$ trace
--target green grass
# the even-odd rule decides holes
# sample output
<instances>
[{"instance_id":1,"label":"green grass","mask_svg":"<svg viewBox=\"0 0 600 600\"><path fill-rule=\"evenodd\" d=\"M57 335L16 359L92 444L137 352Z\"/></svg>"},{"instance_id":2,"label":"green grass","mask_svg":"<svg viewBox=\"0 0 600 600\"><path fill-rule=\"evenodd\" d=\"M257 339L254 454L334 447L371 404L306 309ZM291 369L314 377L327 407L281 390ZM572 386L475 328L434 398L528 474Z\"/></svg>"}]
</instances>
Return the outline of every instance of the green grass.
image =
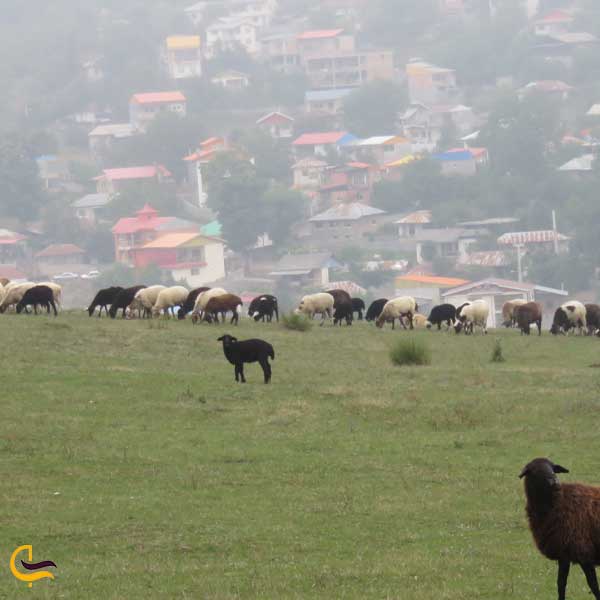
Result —
<instances>
[{"instance_id":1,"label":"green grass","mask_svg":"<svg viewBox=\"0 0 600 600\"><path fill-rule=\"evenodd\" d=\"M431 362L431 355L427 343L422 339L417 339L411 337L409 338L396 341L390 351L390 358L393 364L399 366L405 366L409 365L418 366L429 365Z\"/></svg>"},{"instance_id":2,"label":"green grass","mask_svg":"<svg viewBox=\"0 0 600 600\"><path fill-rule=\"evenodd\" d=\"M282 314L281 319L283 325L286 329L304 332L309 331L312 327L313 323L306 317L302 315L291 312L287 314Z\"/></svg>"},{"instance_id":3,"label":"green grass","mask_svg":"<svg viewBox=\"0 0 600 600\"><path fill-rule=\"evenodd\" d=\"M555 565L537 554L526 526L520 468L533 457L547 455L572 471L562 479L600 483L597 424L600 413L600 342L597 338L520 336L515 330L468 336L426 331L407 333L356 322L352 327L316 327L302 336L279 325L243 322L238 328L177 322L112 321L65 313L57 318L0 315L2 382L0 433L0 537L1 541L0 598L132 599L136 598L297 599L523 600L554 597ZM238 338L261 337L274 344L273 383L265 387L258 365L246 365L247 385L237 384L216 337L233 330ZM56 581L35 582L33 591L11 577L6 564L15 546L33 543L35 561L54 560L58 566ZM393 368L388 353L396 340L410 336L426 341L433 355L430 367ZM569 598L588 598L584 577L574 569L569 586ZM489 363L495 338L500 337L508 363Z\"/></svg>"}]
</instances>

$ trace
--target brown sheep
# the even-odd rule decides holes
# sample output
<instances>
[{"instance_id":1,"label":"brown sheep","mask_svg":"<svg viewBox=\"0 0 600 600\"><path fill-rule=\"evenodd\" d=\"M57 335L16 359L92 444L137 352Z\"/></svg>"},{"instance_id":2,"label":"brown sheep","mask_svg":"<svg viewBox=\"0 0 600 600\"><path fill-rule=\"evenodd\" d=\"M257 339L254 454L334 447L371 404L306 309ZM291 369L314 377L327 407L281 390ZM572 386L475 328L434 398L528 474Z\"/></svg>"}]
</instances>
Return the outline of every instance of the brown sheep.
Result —
<instances>
[{"instance_id":1,"label":"brown sheep","mask_svg":"<svg viewBox=\"0 0 600 600\"><path fill-rule=\"evenodd\" d=\"M3 287L10 283L10 280L6 278L0 278L0 285Z\"/></svg>"},{"instance_id":2,"label":"brown sheep","mask_svg":"<svg viewBox=\"0 0 600 600\"><path fill-rule=\"evenodd\" d=\"M580 565L586 577L588 585L596 600L600 600L600 591L596 577L595 566L600 564L600 488L581 484L561 484L556 476L557 473L569 473L567 469L550 461L546 458L537 458L526 465L518 477L525 478L524 486L527 499L526 510L530 529L538 549L546 558L558 562L558 576L557 583L559 600L565 600L566 587L571 563Z\"/></svg>"},{"instance_id":3,"label":"brown sheep","mask_svg":"<svg viewBox=\"0 0 600 600\"><path fill-rule=\"evenodd\" d=\"M541 304L534 302L516 306L514 309L513 315L522 334L529 335L530 333L530 324L536 324L538 328L538 335L541 335L542 319L543 310Z\"/></svg>"},{"instance_id":4,"label":"brown sheep","mask_svg":"<svg viewBox=\"0 0 600 600\"><path fill-rule=\"evenodd\" d=\"M503 325L506 327L513 327L516 325L516 321L515 308L523 305L527 303L527 301L523 299L515 299L506 302L503 304L502 309Z\"/></svg>"},{"instance_id":5,"label":"brown sheep","mask_svg":"<svg viewBox=\"0 0 600 600\"><path fill-rule=\"evenodd\" d=\"M237 325L239 321L238 307L242 306L243 302L239 296L232 294L224 294L222 295L211 298L206 305L204 320L210 323L214 318L215 323L219 323L218 315L221 314L224 322L226 318L226 313L230 311L234 314L231 319L231 324L235 323Z\"/></svg>"}]
</instances>

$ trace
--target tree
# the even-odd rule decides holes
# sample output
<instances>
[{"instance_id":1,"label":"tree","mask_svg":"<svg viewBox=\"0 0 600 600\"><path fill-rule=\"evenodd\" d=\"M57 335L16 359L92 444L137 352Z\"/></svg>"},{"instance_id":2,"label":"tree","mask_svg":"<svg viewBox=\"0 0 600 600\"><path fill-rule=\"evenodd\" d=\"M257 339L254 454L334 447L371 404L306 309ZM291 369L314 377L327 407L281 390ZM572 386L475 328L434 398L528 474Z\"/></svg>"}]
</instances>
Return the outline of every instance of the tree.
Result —
<instances>
[{"instance_id":1,"label":"tree","mask_svg":"<svg viewBox=\"0 0 600 600\"><path fill-rule=\"evenodd\" d=\"M256 168L256 175L260 178L272 179L279 181L284 181L290 177L290 166L288 149L284 146L281 141L273 139L269 134L258 129L248 129L240 131L233 132L230 138L233 144L243 148L252 159Z\"/></svg>"},{"instance_id":2,"label":"tree","mask_svg":"<svg viewBox=\"0 0 600 600\"><path fill-rule=\"evenodd\" d=\"M347 129L357 135L364 137L378 135L386 135L395 130L397 114L405 99L404 91L397 84L386 81L376 81L365 85L350 94L344 102L344 122Z\"/></svg>"},{"instance_id":3,"label":"tree","mask_svg":"<svg viewBox=\"0 0 600 600\"><path fill-rule=\"evenodd\" d=\"M265 214L265 229L269 236L277 246L281 246L287 242L289 238L292 225L296 223L302 219L305 213L306 198L301 192L288 189L280 185L275 185L265 193L263 198Z\"/></svg>"}]
</instances>

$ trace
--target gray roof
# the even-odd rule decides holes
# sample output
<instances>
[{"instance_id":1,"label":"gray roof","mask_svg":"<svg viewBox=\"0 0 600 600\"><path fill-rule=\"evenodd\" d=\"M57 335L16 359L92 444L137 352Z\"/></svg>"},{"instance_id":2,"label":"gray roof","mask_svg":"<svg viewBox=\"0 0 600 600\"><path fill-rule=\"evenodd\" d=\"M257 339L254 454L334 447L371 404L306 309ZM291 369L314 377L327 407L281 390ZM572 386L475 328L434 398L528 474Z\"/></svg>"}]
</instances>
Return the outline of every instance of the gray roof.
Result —
<instances>
[{"instance_id":1,"label":"gray roof","mask_svg":"<svg viewBox=\"0 0 600 600\"><path fill-rule=\"evenodd\" d=\"M334 89L322 90L317 90L307 91L305 94L305 101L310 102L329 101L341 99L349 95L353 90L352 88L338 88Z\"/></svg>"},{"instance_id":2,"label":"gray roof","mask_svg":"<svg viewBox=\"0 0 600 600\"><path fill-rule=\"evenodd\" d=\"M284 255L278 262L274 270L271 274L275 275L282 274L301 274L308 273L315 269L320 269L329 266L334 262L330 253L310 253L308 254L292 254Z\"/></svg>"},{"instance_id":3,"label":"gray roof","mask_svg":"<svg viewBox=\"0 0 600 600\"><path fill-rule=\"evenodd\" d=\"M587 154L576 158L575 158L562 165L558 170L565 172L592 171L595 160L595 154Z\"/></svg>"},{"instance_id":4,"label":"gray roof","mask_svg":"<svg viewBox=\"0 0 600 600\"><path fill-rule=\"evenodd\" d=\"M482 236L489 233L485 230L454 228L428 228L416 232L414 239L420 242L451 243L463 238L470 238Z\"/></svg>"},{"instance_id":5,"label":"gray roof","mask_svg":"<svg viewBox=\"0 0 600 600\"><path fill-rule=\"evenodd\" d=\"M349 220L359 220L359 219L376 215L386 214L386 211L367 205L356 202L353 203L341 204L335 206L311 218L310 222L330 221Z\"/></svg>"},{"instance_id":6,"label":"gray roof","mask_svg":"<svg viewBox=\"0 0 600 600\"><path fill-rule=\"evenodd\" d=\"M73 202L71 205L74 208L94 208L101 207L106 205L110 202L110 198L109 194L97 193L95 194L89 194Z\"/></svg>"},{"instance_id":7,"label":"gray roof","mask_svg":"<svg viewBox=\"0 0 600 600\"><path fill-rule=\"evenodd\" d=\"M175 217L163 223L159 224L156 228L157 231L171 230L186 229L197 229L200 233L200 226L198 223L183 219Z\"/></svg>"}]
</instances>

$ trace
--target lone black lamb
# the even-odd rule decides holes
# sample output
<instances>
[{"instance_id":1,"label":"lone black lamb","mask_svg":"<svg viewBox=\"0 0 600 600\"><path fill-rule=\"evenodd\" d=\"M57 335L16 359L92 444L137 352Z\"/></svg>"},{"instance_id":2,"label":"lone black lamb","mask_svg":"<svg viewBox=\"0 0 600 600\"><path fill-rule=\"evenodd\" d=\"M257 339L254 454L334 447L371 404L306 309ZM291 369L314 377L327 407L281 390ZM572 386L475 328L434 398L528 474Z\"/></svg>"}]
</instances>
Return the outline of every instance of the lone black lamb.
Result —
<instances>
[{"instance_id":1,"label":"lone black lamb","mask_svg":"<svg viewBox=\"0 0 600 600\"><path fill-rule=\"evenodd\" d=\"M273 345L261 339L252 339L239 341L234 337L227 334L222 336L217 341L222 341L224 354L226 358L235 368L235 380L246 384L243 367L244 363L249 363L258 362L262 368L264 376L264 384L270 383L272 373L268 358L275 359Z\"/></svg>"}]
</instances>

